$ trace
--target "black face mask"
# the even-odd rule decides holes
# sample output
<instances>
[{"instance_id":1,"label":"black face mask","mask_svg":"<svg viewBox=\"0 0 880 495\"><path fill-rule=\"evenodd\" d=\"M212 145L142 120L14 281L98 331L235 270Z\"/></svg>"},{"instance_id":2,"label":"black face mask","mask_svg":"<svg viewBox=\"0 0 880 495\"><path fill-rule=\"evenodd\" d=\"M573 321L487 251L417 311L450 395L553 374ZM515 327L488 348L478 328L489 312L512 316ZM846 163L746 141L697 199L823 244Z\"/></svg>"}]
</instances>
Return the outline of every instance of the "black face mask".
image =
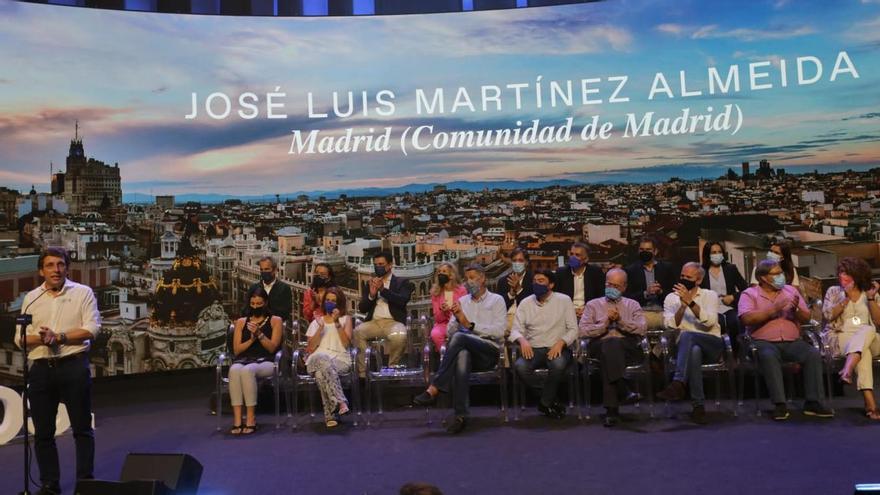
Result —
<instances>
[{"instance_id":1,"label":"black face mask","mask_svg":"<svg viewBox=\"0 0 880 495\"><path fill-rule=\"evenodd\" d=\"M650 262L653 258L653 252L647 251L640 251L638 255L640 260L642 263L646 263Z\"/></svg>"},{"instance_id":2,"label":"black face mask","mask_svg":"<svg viewBox=\"0 0 880 495\"><path fill-rule=\"evenodd\" d=\"M323 277L319 276L314 276L312 285L315 289L329 286L329 280Z\"/></svg>"},{"instance_id":3,"label":"black face mask","mask_svg":"<svg viewBox=\"0 0 880 495\"><path fill-rule=\"evenodd\" d=\"M689 290L693 289L696 286L696 282L682 278L679 281L679 283Z\"/></svg>"},{"instance_id":4,"label":"black face mask","mask_svg":"<svg viewBox=\"0 0 880 495\"><path fill-rule=\"evenodd\" d=\"M266 310L265 306L260 306L262 307L251 307L250 310L250 315L253 316L260 317L265 315L266 314Z\"/></svg>"},{"instance_id":5,"label":"black face mask","mask_svg":"<svg viewBox=\"0 0 880 495\"><path fill-rule=\"evenodd\" d=\"M261 278L263 282L264 283L268 284L274 281L275 277L274 273L272 272L261 272Z\"/></svg>"},{"instance_id":6,"label":"black face mask","mask_svg":"<svg viewBox=\"0 0 880 495\"><path fill-rule=\"evenodd\" d=\"M438 282L441 286L445 286L450 280L449 276L445 274L439 274L438 277Z\"/></svg>"}]
</instances>

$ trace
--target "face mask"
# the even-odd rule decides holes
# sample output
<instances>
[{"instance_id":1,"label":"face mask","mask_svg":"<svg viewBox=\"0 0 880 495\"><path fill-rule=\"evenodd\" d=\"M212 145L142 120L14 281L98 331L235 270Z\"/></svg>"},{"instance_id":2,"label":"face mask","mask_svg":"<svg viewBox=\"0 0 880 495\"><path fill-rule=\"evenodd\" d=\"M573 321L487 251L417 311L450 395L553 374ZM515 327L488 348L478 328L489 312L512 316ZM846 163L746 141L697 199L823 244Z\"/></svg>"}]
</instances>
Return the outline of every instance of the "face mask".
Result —
<instances>
[{"instance_id":1,"label":"face mask","mask_svg":"<svg viewBox=\"0 0 880 495\"><path fill-rule=\"evenodd\" d=\"M770 250L767 254L766 259L778 262L782 261L782 256Z\"/></svg>"},{"instance_id":2,"label":"face mask","mask_svg":"<svg viewBox=\"0 0 880 495\"><path fill-rule=\"evenodd\" d=\"M258 317L263 316L266 314L266 310L265 306L261 306L259 307L251 307L250 310L250 315L252 316L256 316Z\"/></svg>"},{"instance_id":3,"label":"face mask","mask_svg":"<svg viewBox=\"0 0 880 495\"><path fill-rule=\"evenodd\" d=\"M649 251L640 251L638 255L640 260L642 263L646 263L650 262L653 258L653 252Z\"/></svg>"},{"instance_id":4,"label":"face mask","mask_svg":"<svg viewBox=\"0 0 880 495\"><path fill-rule=\"evenodd\" d=\"M438 277L438 282L441 286L445 286L450 280L449 276L445 274L439 274Z\"/></svg>"},{"instance_id":5,"label":"face mask","mask_svg":"<svg viewBox=\"0 0 880 495\"><path fill-rule=\"evenodd\" d=\"M519 274L524 272L526 268L526 264L523 262L513 262L512 264L512 268L514 272Z\"/></svg>"},{"instance_id":6,"label":"face mask","mask_svg":"<svg viewBox=\"0 0 880 495\"><path fill-rule=\"evenodd\" d=\"M467 292L473 297L474 297L479 293L480 289L481 288L479 283L474 281L469 281L465 284Z\"/></svg>"},{"instance_id":7,"label":"face mask","mask_svg":"<svg viewBox=\"0 0 880 495\"><path fill-rule=\"evenodd\" d=\"M721 265L724 260L724 255L721 253L710 254L710 262L714 265Z\"/></svg>"},{"instance_id":8,"label":"face mask","mask_svg":"<svg viewBox=\"0 0 880 495\"><path fill-rule=\"evenodd\" d=\"M568 262L568 266L573 270L578 270L583 264L581 260L577 257L573 255L571 257L570 255Z\"/></svg>"},{"instance_id":9,"label":"face mask","mask_svg":"<svg viewBox=\"0 0 880 495\"><path fill-rule=\"evenodd\" d=\"M378 277L383 277L387 274L387 270L385 266L374 266L374 274Z\"/></svg>"},{"instance_id":10,"label":"face mask","mask_svg":"<svg viewBox=\"0 0 880 495\"><path fill-rule=\"evenodd\" d=\"M533 293L537 299L543 298L550 290L548 286L543 284L533 283Z\"/></svg>"},{"instance_id":11,"label":"face mask","mask_svg":"<svg viewBox=\"0 0 880 495\"><path fill-rule=\"evenodd\" d=\"M320 288L328 286L328 284L329 280L323 277L319 276L315 276L313 280L313 287L317 289L318 288Z\"/></svg>"},{"instance_id":12,"label":"face mask","mask_svg":"<svg viewBox=\"0 0 880 495\"><path fill-rule=\"evenodd\" d=\"M773 275L772 285L778 290L779 290L783 289L786 284L786 279L784 274L779 274L774 276Z\"/></svg>"},{"instance_id":13,"label":"face mask","mask_svg":"<svg viewBox=\"0 0 880 495\"><path fill-rule=\"evenodd\" d=\"M620 290L616 288L612 287L605 287L605 296L608 300L612 301L616 301L620 299L622 295Z\"/></svg>"},{"instance_id":14,"label":"face mask","mask_svg":"<svg viewBox=\"0 0 880 495\"><path fill-rule=\"evenodd\" d=\"M261 272L261 279L264 283L268 284L274 281L275 277L274 273L272 272Z\"/></svg>"},{"instance_id":15,"label":"face mask","mask_svg":"<svg viewBox=\"0 0 880 495\"><path fill-rule=\"evenodd\" d=\"M332 301L325 301L324 304L324 309L326 314L331 314L336 308L337 307L336 302Z\"/></svg>"},{"instance_id":16,"label":"face mask","mask_svg":"<svg viewBox=\"0 0 880 495\"><path fill-rule=\"evenodd\" d=\"M682 278L679 281L679 283L689 290L693 289L696 286L696 282Z\"/></svg>"}]
</instances>

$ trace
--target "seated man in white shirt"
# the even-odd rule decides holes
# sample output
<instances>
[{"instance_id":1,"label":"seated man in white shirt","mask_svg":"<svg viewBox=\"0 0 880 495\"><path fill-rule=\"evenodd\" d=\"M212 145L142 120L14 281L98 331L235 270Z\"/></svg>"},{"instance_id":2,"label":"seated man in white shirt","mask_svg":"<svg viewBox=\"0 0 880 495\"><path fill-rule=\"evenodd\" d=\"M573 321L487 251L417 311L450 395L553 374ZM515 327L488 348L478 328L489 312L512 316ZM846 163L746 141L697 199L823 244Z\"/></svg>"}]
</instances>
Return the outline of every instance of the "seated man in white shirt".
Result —
<instances>
[{"instance_id":1,"label":"seated man in white shirt","mask_svg":"<svg viewBox=\"0 0 880 495\"><path fill-rule=\"evenodd\" d=\"M465 283L468 293L452 304L453 317L448 324L449 344L435 376L427 390L413 399L413 403L418 406L427 406L433 404L441 391L448 392L451 383L453 389L455 417L446 430L451 433L459 433L465 428L468 418L469 375L471 371L486 371L495 367L499 357L500 344L503 340L506 327L506 306L502 296L488 291L486 287L486 276L482 265L474 263L465 268Z\"/></svg>"},{"instance_id":2,"label":"seated man in white shirt","mask_svg":"<svg viewBox=\"0 0 880 495\"><path fill-rule=\"evenodd\" d=\"M570 297L553 291L555 283L555 274L549 270L537 270L533 277L533 295L523 300L517 309L509 340L519 343L521 352L514 366L519 376L531 390L542 391L538 409L541 413L557 419L565 416L565 408L556 400L559 386L572 358L569 347L576 339L578 330L573 303ZM549 371L543 390L535 372L536 368L545 368Z\"/></svg>"},{"instance_id":3,"label":"seated man in white shirt","mask_svg":"<svg viewBox=\"0 0 880 495\"><path fill-rule=\"evenodd\" d=\"M679 330L675 375L671 384L657 395L664 400L683 400L688 384L693 405L691 420L698 424L706 424L703 385L701 366L705 363L717 363L724 348L718 317L719 298L716 292L699 287L706 273L701 265L695 262L689 262L682 267L680 279L664 302L664 323L667 328Z\"/></svg>"}]
</instances>

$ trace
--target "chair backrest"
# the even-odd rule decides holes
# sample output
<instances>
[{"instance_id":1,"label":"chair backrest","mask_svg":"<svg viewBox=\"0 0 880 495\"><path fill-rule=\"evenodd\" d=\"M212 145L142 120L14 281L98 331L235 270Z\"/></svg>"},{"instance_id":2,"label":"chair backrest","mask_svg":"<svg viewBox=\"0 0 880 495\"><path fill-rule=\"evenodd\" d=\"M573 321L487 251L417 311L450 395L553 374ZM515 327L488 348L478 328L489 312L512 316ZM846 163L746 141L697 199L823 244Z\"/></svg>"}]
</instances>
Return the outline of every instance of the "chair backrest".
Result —
<instances>
[{"instance_id":1,"label":"chair backrest","mask_svg":"<svg viewBox=\"0 0 880 495\"><path fill-rule=\"evenodd\" d=\"M226 355L230 357L230 358L234 357L233 348L233 343L235 323L234 320L229 326L227 331L225 345L225 349Z\"/></svg>"}]
</instances>

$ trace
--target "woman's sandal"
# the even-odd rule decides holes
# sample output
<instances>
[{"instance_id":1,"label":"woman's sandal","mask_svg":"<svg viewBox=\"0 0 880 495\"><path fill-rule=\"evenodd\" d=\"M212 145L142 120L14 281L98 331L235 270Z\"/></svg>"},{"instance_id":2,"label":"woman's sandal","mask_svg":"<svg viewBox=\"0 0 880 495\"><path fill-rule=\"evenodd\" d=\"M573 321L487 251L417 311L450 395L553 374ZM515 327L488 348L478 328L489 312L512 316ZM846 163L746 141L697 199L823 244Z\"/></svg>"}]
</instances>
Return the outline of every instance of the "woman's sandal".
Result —
<instances>
[{"instance_id":1,"label":"woman's sandal","mask_svg":"<svg viewBox=\"0 0 880 495\"><path fill-rule=\"evenodd\" d=\"M338 403L336 408L335 413L337 416L343 416L348 415L351 411L351 410L347 403L343 402L339 402L341 403ZM344 405L344 411L342 408Z\"/></svg>"},{"instance_id":2,"label":"woman's sandal","mask_svg":"<svg viewBox=\"0 0 880 495\"><path fill-rule=\"evenodd\" d=\"M258 430L258 426L256 423L253 425L246 425L242 426L241 433L241 435L250 435L254 433Z\"/></svg>"},{"instance_id":3,"label":"woman's sandal","mask_svg":"<svg viewBox=\"0 0 880 495\"><path fill-rule=\"evenodd\" d=\"M228 430L228 434L237 436L241 434L242 432L243 426L241 425L234 425Z\"/></svg>"},{"instance_id":4,"label":"woman's sandal","mask_svg":"<svg viewBox=\"0 0 880 495\"><path fill-rule=\"evenodd\" d=\"M866 409L865 411L865 415L868 419L875 420L880 420L880 412L876 409Z\"/></svg>"},{"instance_id":5,"label":"woman's sandal","mask_svg":"<svg viewBox=\"0 0 880 495\"><path fill-rule=\"evenodd\" d=\"M327 428L334 428L338 426L339 424L338 420L334 417L333 417L326 420L325 424Z\"/></svg>"}]
</instances>

